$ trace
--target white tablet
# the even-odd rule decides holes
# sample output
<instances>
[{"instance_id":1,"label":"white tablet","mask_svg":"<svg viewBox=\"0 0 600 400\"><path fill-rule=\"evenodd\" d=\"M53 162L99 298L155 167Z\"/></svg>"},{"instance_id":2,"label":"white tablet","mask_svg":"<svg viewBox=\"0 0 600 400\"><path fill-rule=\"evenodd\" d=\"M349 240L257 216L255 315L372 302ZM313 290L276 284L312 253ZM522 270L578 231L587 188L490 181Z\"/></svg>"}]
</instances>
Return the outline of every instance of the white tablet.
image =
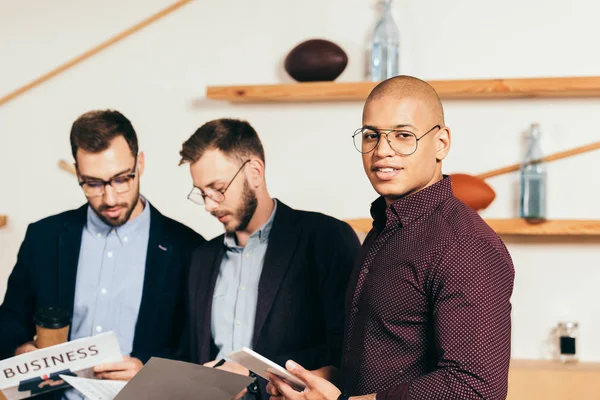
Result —
<instances>
[{"instance_id":1,"label":"white tablet","mask_svg":"<svg viewBox=\"0 0 600 400\"><path fill-rule=\"evenodd\" d=\"M225 357L242 365L259 376L268 380L266 373L268 372L281 378L293 388L298 391L303 391L305 388L305 384L300 380L284 368L250 349L245 347L240 350L234 351Z\"/></svg>"}]
</instances>

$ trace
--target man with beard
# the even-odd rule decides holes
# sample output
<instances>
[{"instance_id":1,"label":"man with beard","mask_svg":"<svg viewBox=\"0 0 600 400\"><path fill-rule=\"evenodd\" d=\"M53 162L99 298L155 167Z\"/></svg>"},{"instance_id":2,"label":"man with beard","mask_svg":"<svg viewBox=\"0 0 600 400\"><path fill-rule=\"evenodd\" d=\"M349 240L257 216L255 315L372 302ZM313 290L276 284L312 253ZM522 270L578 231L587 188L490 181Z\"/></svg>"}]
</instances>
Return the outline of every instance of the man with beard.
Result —
<instances>
[{"instance_id":1,"label":"man with beard","mask_svg":"<svg viewBox=\"0 0 600 400\"><path fill-rule=\"evenodd\" d=\"M79 183L88 202L80 208L48 217L30 225L20 249L15 267L9 278L5 299L0 309L0 359L35 350L33 314L41 307L51 307L69 311L72 316L69 340L87 337L110 331L116 333L125 361L95 367L96 377L103 379L129 380L151 356L172 357L179 346L184 320L184 283L193 249L206 241L191 229L162 215L139 192L141 176L144 170L144 154L138 151L137 135L129 120L116 110L90 111L73 122L70 138ZM53 394L68 399L83 398L73 390Z\"/></svg>"},{"instance_id":2,"label":"man with beard","mask_svg":"<svg viewBox=\"0 0 600 400\"><path fill-rule=\"evenodd\" d=\"M204 124L182 145L181 163L189 163L194 187L187 197L202 206L223 224L225 233L197 249L193 254L188 291L188 329L181 358L212 367L230 352L246 346L282 365L290 358L298 358L313 369L339 364L341 356L344 296L351 269L360 244L356 234L348 224L320 213L294 210L279 200L270 197L265 180L265 157L261 141L252 126L245 121L230 119L217 119ZM247 398L266 398L265 381L258 380L242 393ZM217 368L249 376L248 369L232 362L226 362ZM329 378L328 369L319 371Z\"/></svg>"}]
</instances>

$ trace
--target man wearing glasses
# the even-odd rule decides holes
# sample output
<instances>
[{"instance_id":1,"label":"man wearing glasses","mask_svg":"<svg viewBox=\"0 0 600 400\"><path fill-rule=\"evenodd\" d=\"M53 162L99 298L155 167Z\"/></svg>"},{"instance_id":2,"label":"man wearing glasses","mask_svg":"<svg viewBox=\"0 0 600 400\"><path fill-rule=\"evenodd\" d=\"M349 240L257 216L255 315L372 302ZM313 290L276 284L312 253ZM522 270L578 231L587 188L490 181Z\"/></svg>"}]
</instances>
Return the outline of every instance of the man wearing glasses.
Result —
<instances>
[{"instance_id":1,"label":"man wearing glasses","mask_svg":"<svg viewBox=\"0 0 600 400\"><path fill-rule=\"evenodd\" d=\"M506 399L511 343L511 298L514 279L514 267L504 243L476 212L453 195L450 177L442 174L442 162L450 151L450 129L445 125L442 105L434 89L426 83L413 77L399 76L379 83L370 94L364 106L362 127L354 133L354 145L361 154L365 173L380 197L370 206L374 224L365 241L350 281L346 303L346 321L340 389L292 361L286 366L291 372L307 383L308 391L299 394L275 376L267 391L275 395L270 399L353 400Z\"/></svg>"},{"instance_id":2,"label":"man wearing glasses","mask_svg":"<svg viewBox=\"0 0 600 400\"><path fill-rule=\"evenodd\" d=\"M340 364L343 333L343 303L348 280L360 244L355 232L348 224L320 213L294 210L279 200L270 197L265 180L265 158L261 141L252 126L243 120L219 119L204 124L181 146L182 163L189 163L194 187L187 197L202 206L223 224L225 233L197 249L193 257L188 289L189 331L182 357L193 362L213 366L232 351L248 347L282 365L290 358L300 359L313 369ZM250 385L244 397L266 399L264 381ZM250 372L238 364L226 362L218 368L245 375Z\"/></svg>"},{"instance_id":3,"label":"man wearing glasses","mask_svg":"<svg viewBox=\"0 0 600 400\"><path fill-rule=\"evenodd\" d=\"M96 377L103 379L129 380L151 356L172 357L178 347L184 320L184 286L192 250L206 241L191 229L162 215L140 193L140 178L144 170L144 154L138 151L137 135L129 120L117 111L90 111L73 122L70 139L79 183L88 202L80 208L46 218L30 225L20 249L16 265L9 279L5 298L0 310L0 359L35 350L33 315L40 307L60 308L72 314L70 340L110 331L115 331L124 357L124 362L96 367ZM83 398L71 389L59 395L69 399Z\"/></svg>"}]
</instances>

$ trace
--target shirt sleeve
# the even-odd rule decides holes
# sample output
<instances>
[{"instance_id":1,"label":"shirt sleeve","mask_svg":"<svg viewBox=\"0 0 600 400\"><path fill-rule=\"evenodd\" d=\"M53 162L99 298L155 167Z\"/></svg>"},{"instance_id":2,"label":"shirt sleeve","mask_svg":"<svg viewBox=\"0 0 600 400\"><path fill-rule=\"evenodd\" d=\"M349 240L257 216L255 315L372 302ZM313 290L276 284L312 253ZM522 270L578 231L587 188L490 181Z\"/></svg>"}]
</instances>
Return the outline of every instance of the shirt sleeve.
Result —
<instances>
[{"instance_id":1,"label":"shirt sleeve","mask_svg":"<svg viewBox=\"0 0 600 400\"><path fill-rule=\"evenodd\" d=\"M377 395L378 400L462 399L505 399L508 391L508 373L511 349L511 298L514 281L514 269L508 252L494 247L484 240L473 237L461 237L449 246L431 273L426 288L429 297L433 328L433 339L437 356L437 364L434 371Z\"/></svg>"}]
</instances>

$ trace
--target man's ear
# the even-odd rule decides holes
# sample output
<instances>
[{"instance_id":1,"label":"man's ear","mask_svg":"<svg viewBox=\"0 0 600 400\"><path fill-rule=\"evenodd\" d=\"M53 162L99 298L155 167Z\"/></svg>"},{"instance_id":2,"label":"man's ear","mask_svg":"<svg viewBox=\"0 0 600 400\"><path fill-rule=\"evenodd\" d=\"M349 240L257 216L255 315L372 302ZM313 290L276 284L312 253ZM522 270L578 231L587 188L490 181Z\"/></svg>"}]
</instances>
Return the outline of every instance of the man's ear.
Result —
<instances>
[{"instance_id":1,"label":"man's ear","mask_svg":"<svg viewBox=\"0 0 600 400\"><path fill-rule=\"evenodd\" d=\"M140 151L138 154L137 161L138 165L137 166L137 173L140 178L143 174L145 166L145 157L144 153Z\"/></svg>"},{"instance_id":2,"label":"man's ear","mask_svg":"<svg viewBox=\"0 0 600 400\"><path fill-rule=\"evenodd\" d=\"M449 127L445 126L439 130L436 136L436 160L440 161L444 160L448 154L450 150L451 144L451 132Z\"/></svg>"}]
</instances>

